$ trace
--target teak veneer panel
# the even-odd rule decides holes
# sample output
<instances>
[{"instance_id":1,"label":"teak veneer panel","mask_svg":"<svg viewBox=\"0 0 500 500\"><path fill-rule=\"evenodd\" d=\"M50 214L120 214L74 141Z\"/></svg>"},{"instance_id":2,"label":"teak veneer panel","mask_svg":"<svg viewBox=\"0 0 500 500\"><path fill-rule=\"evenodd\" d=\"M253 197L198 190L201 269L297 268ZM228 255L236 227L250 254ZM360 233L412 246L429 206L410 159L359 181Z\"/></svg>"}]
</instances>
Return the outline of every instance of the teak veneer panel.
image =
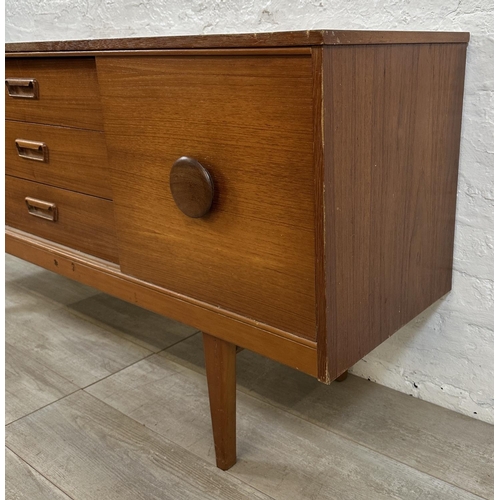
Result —
<instances>
[{"instance_id":1,"label":"teak veneer panel","mask_svg":"<svg viewBox=\"0 0 500 500\"><path fill-rule=\"evenodd\" d=\"M70 246L75 249L114 262L118 261L113 215L113 205L110 201L9 176L6 176L6 223L13 227L36 235L51 241ZM34 216L29 213L25 201L26 196L57 205L58 215L56 222Z\"/></svg>"},{"instance_id":2,"label":"teak veneer panel","mask_svg":"<svg viewBox=\"0 0 500 500\"><path fill-rule=\"evenodd\" d=\"M325 212L326 336L318 338L320 354L320 374L324 368L330 381L339 375L451 289L455 214L466 44L422 44L416 45L329 47L324 48Z\"/></svg>"},{"instance_id":3,"label":"teak veneer panel","mask_svg":"<svg viewBox=\"0 0 500 500\"><path fill-rule=\"evenodd\" d=\"M107 149L103 132L90 131L12 121L7 120L5 126L5 168L7 174L42 183L108 199L112 199L112 192L107 163ZM48 162L42 162L19 157L15 142L16 138L45 143L48 149Z\"/></svg>"},{"instance_id":4,"label":"teak veneer panel","mask_svg":"<svg viewBox=\"0 0 500 500\"><path fill-rule=\"evenodd\" d=\"M256 56L97 58L97 64L112 177L121 268L125 273L309 339L316 338L315 297L314 206L311 60L309 56ZM172 164L181 156L192 156L208 169L214 180L215 196L211 211L201 219L188 218L176 206L169 189L169 175Z\"/></svg>"},{"instance_id":5,"label":"teak veneer panel","mask_svg":"<svg viewBox=\"0 0 500 500\"><path fill-rule=\"evenodd\" d=\"M10 97L5 89L5 114L7 119L45 124L58 125L94 130L103 130L98 87L94 58L90 57L80 58L42 58L6 59L5 78L33 78L38 81L39 93L39 99L26 99Z\"/></svg>"}]
</instances>

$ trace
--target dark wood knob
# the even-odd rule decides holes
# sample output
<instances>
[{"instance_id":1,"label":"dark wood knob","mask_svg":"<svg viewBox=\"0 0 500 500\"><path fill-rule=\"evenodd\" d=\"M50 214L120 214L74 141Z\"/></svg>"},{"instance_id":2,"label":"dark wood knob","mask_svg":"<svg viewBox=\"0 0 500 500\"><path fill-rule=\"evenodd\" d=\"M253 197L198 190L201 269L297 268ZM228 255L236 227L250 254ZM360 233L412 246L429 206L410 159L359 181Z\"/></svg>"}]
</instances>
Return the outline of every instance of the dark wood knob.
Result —
<instances>
[{"instance_id":1,"label":"dark wood knob","mask_svg":"<svg viewBox=\"0 0 500 500\"><path fill-rule=\"evenodd\" d=\"M214 195L214 187L212 179L209 172L196 160L192 158L183 156L176 160L172 166L170 173L170 190L177 207L186 215L192 218L198 218L203 216L208 213L211 207Z\"/></svg>"}]
</instances>

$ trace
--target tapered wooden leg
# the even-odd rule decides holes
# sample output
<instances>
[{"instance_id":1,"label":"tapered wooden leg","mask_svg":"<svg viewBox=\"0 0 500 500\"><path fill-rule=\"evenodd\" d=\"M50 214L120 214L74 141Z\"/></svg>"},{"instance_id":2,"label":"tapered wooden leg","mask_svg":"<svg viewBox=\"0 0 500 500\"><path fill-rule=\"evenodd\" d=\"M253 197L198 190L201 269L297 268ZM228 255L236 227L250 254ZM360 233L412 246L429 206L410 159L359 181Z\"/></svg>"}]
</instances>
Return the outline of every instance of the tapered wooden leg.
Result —
<instances>
[{"instance_id":1,"label":"tapered wooden leg","mask_svg":"<svg viewBox=\"0 0 500 500\"><path fill-rule=\"evenodd\" d=\"M203 334L206 370L214 441L217 467L223 470L227 470L235 464L236 460L236 346L230 343L205 333Z\"/></svg>"},{"instance_id":2,"label":"tapered wooden leg","mask_svg":"<svg viewBox=\"0 0 500 500\"><path fill-rule=\"evenodd\" d=\"M348 371L347 370L341 374L341 375L335 379L336 382L340 382L345 381L348 375Z\"/></svg>"}]
</instances>

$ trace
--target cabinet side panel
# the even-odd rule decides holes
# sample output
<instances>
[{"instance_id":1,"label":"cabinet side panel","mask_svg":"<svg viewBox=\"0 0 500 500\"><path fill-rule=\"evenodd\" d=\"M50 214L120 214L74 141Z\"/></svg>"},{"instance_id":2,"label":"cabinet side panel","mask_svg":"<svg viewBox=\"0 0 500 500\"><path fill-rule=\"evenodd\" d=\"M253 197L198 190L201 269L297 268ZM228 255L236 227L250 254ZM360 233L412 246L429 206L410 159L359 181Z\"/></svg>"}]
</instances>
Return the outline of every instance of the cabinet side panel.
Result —
<instances>
[{"instance_id":1,"label":"cabinet side panel","mask_svg":"<svg viewBox=\"0 0 500 500\"><path fill-rule=\"evenodd\" d=\"M421 44L413 45L330 47L325 48L325 95L325 177L327 325L330 349L327 353L330 379L335 378L451 289L453 247L466 44Z\"/></svg>"}]
</instances>

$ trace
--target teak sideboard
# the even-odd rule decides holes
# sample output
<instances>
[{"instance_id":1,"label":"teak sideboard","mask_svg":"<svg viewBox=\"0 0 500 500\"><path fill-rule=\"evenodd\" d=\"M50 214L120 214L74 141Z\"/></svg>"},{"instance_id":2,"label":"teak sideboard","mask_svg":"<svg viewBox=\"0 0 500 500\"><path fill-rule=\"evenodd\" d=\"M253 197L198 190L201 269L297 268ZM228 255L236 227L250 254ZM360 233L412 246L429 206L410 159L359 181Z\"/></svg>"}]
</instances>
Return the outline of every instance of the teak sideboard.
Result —
<instances>
[{"instance_id":1,"label":"teak sideboard","mask_svg":"<svg viewBox=\"0 0 500 500\"><path fill-rule=\"evenodd\" d=\"M6 45L6 249L11 254L203 331L207 374L217 466L226 470L236 462L236 354L239 347L249 349L302 371L326 383L341 378L352 365L451 289L454 229L467 33L338 31L297 32L20 43Z\"/></svg>"}]
</instances>

